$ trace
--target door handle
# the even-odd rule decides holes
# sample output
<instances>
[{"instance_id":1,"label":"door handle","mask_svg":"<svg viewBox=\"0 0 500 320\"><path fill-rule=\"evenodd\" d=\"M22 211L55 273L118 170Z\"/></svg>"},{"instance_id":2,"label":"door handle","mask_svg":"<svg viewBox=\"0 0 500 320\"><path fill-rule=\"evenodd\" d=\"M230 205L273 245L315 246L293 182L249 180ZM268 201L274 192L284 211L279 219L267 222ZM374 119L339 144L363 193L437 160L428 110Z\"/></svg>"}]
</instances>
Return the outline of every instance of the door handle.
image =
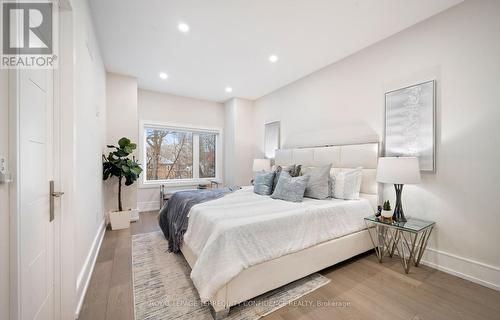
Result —
<instances>
[{"instance_id":1,"label":"door handle","mask_svg":"<svg viewBox=\"0 0 500 320\"><path fill-rule=\"evenodd\" d=\"M54 210L55 212L54 198L60 198L63 194L64 196L64 192L58 192L54 191L54 181L49 181L49 222L52 222L54 219L54 214L55 216Z\"/></svg>"}]
</instances>

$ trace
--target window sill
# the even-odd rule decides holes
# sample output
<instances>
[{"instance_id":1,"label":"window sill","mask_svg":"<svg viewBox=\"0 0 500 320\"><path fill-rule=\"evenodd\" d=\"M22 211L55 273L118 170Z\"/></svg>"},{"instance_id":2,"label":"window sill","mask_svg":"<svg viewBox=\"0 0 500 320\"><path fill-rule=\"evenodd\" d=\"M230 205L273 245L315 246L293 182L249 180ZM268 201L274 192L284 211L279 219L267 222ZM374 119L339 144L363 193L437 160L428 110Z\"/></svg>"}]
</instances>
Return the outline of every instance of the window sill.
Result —
<instances>
[{"instance_id":1,"label":"window sill","mask_svg":"<svg viewBox=\"0 0 500 320\"><path fill-rule=\"evenodd\" d=\"M221 180L217 178L209 178L205 179L192 180L176 181L167 181L149 182L141 183L139 186L140 189L148 189L157 188L163 185L167 187L181 187L196 186L201 184L204 185L210 185L212 180L213 181L217 181L221 184Z\"/></svg>"}]
</instances>

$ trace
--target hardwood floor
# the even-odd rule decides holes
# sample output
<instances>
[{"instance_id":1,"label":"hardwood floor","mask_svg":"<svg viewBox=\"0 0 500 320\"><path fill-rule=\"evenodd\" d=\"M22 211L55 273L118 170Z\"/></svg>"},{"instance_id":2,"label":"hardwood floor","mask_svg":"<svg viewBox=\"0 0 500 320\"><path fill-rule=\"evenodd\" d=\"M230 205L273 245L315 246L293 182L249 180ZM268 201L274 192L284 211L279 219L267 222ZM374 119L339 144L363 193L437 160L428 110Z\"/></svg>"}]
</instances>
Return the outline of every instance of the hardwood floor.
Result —
<instances>
[{"instance_id":1,"label":"hardwood floor","mask_svg":"<svg viewBox=\"0 0 500 320\"><path fill-rule=\"evenodd\" d=\"M412 268L410 274L406 275L397 259L386 259L383 264L379 263L372 252L354 258L320 272L332 280L329 284L303 297L295 303L280 309L265 317L266 320L331 319L407 319L411 320L434 319L500 319L500 293L473 283L424 266ZM118 319L123 320L134 319L133 312L132 272L131 267L131 235L159 230L156 213L142 213L140 221L131 224L131 229L115 231L107 230L99 254L79 318L83 320Z\"/></svg>"},{"instance_id":2,"label":"hardwood floor","mask_svg":"<svg viewBox=\"0 0 500 320\"><path fill-rule=\"evenodd\" d=\"M80 313L79 319L84 320L99 320L118 319L123 320L134 319L133 304L132 273L131 248L131 236L135 234L152 232L160 229L158 225L157 217L157 213L141 213L139 221L132 223L130 229L112 231L107 229L104 238Z\"/></svg>"}]
</instances>

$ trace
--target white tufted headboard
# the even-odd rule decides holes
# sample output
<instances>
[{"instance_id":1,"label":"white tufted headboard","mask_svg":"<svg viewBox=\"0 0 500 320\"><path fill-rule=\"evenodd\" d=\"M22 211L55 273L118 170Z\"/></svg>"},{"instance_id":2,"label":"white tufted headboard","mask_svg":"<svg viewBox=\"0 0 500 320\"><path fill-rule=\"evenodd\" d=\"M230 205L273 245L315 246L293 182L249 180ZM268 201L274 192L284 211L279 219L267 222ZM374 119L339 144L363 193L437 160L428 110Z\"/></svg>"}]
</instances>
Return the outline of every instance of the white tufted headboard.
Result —
<instances>
[{"instance_id":1,"label":"white tufted headboard","mask_svg":"<svg viewBox=\"0 0 500 320\"><path fill-rule=\"evenodd\" d=\"M376 172L379 154L379 143L368 143L321 147L316 147L285 149L280 149L276 151L275 160L275 164L284 166L294 164L299 164L303 166L318 166L332 164L333 173L348 169L353 169L359 167L363 167L362 181L360 197L365 198L369 200L374 210L376 210L378 203L378 185L376 181Z\"/></svg>"}]
</instances>

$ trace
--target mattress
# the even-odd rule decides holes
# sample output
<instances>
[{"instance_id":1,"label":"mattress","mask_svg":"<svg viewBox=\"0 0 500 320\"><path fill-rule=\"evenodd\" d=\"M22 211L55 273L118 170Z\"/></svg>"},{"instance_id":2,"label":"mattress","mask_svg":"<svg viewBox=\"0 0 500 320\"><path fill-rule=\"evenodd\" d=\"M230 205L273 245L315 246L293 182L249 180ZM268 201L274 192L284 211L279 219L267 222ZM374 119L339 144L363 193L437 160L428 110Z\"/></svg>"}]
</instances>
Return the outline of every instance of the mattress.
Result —
<instances>
[{"instance_id":1,"label":"mattress","mask_svg":"<svg viewBox=\"0 0 500 320\"><path fill-rule=\"evenodd\" d=\"M189 225L183 241L198 258L192 268L191 277L203 302L207 302L223 286L245 269L260 263L313 246L317 244L360 231L365 228L363 218L373 213L370 203L367 199L353 200L340 200L336 199L320 200L306 198L300 203L293 203L255 194L252 187L247 187L221 198L194 206L189 213Z\"/></svg>"}]
</instances>

